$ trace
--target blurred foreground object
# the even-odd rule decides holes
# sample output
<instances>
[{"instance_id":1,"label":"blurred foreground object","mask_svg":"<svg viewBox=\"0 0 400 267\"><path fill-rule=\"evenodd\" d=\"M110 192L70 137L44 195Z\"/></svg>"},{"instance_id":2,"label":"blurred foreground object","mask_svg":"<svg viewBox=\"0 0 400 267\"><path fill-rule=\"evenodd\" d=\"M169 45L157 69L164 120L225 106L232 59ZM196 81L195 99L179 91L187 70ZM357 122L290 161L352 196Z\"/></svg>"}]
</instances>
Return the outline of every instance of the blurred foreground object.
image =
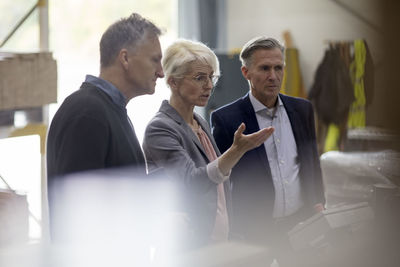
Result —
<instances>
[{"instance_id":1,"label":"blurred foreground object","mask_svg":"<svg viewBox=\"0 0 400 267\"><path fill-rule=\"evenodd\" d=\"M382 254L376 251L375 238L376 229L374 223L375 215L373 210L365 201L357 204L343 205L322 211L296 226L288 233L291 244L295 252L294 255L293 266L322 267L344 266L348 267L361 266L379 266Z\"/></svg>"},{"instance_id":2,"label":"blurred foreground object","mask_svg":"<svg viewBox=\"0 0 400 267\"><path fill-rule=\"evenodd\" d=\"M226 242L213 245L189 252L189 253L181 255L172 266L182 267L186 266L197 267L222 267L226 266L233 267L248 267L246 266L257 267L266 266L269 261L269 252L268 248L243 243L233 242Z\"/></svg>"},{"instance_id":3,"label":"blurred foreground object","mask_svg":"<svg viewBox=\"0 0 400 267\"><path fill-rule=\"evenodd\" d=\"M14 246L0 249L0 263L2 267L51 267L55 266L70 267L137 267L212 267L263 267L268 266L265 258L269 256L267 248L259 247L241 243L221 243L216 245L207 247L187 253L183 253L175 257L173 261L151 262L138 261L137 252L134 247L124 247L121 251L110 246L96 246L92 247L80 245L53 245L49 246L36 244L34 245Z\"/></svg>"},{"instance_id":4,"label":"blurred foreground object","mask_svg":"<svg viewBox=\"0 0 400 267\"><path fill-rule=\"evenodd\" d=\"M295 250L305 249L320 246L329 241L329 238L338 238L328 235L337 235L334 230L346 227L351 227L359 223L372 220L374 217L373 209L367 205L369 203L363 202L357 204L347 205L325 210L315 215L294 227L288 234L292 245ZM352 231L346 230L350 232Z\"/></svg>"},{"instance_id":5,"label":"blurred foreground object","mask_svg":"<svg viewBox=\"0 0 400 267\"><path fill-rule=\"evenodd\" d=\"M55 248L66 248L66 253L61 256L76 258L85 266L85 262L93 262L95 266L148 266L152 260L172 251L179 245L175 237L178 230L175 225L168 224L167 220L175 210L175 198L174 189L169 181L163 176L148 176L143 174L141 170L133 167L125 167L100 170L88 171L61 176L49 187L49 196L52 200L50 212L50 225L52 244Z\"/></svg>"},{"instance_id":6,"label":"blurred foreground object","mask_svg":"<svg viewBox=\"0 0 400 267\"><path fill-rule=\"evenodd\" d=\"M12 190L0 189L0 247L3 247L12 245L23 244L28 241L29 219L28 203L27 202L26 195L18 194Z\"/></svg>"},{"instance_id":7,"label":"blurred foreground object","mask_svg":"<svg viewBox=\"0 0 400 267\"><path fill-rule=\"evenodd\" d=\"M326 204L327 208L344 203L348 204L366 201L372 201L374 189L373 184L400 185L400 153L393 150L385 150L374 152L344 152L332 151L324 153L321 157L321 166L325 190Z\"/></svg>"},{"instance_id":8,"label":"blurred foreground object","mask_svg":"<svg viewBox=\"0 0 400 267\"><path fill-rule=\"evenodd\" d=\"M269 253L267 248L238 243L222 243L189 252L181 249L180 236L186 234L177 221L176 206L176 190L164 175L138 176L133 167L82 172L64 176L51 186L49 193L54 194L53 198L55 207L51 215L53 240L52 244L26 244L10 245L0 248L0 266L11 267L48 267L52 266L75 267L106 267L110 266L123 267L127 266L154 267L184 267L250 266L254 267L263 266L268 262Z\"/></svg>"},{"instance_id":9,"label":"blurred foreground object","mask_svg":"<svg viewBox=\"0 0 400 267\"><path fill-rule=\"evenodd\" d=\"M53 200L53 208L50 213L52 238L54 243L67 244L90 244L127 242L132 243L141 243L140 237L149 239L155 226L164 215L173 209L174 199L172 189L167 180L162 177L148 176L142 174L134 168L126 167L102 170L88 171L62 176L53 183L49 189L49 194Z\"/></svg>"},{"instance_id":10,"label":"blurred foreground object","mask_svg":"<svg viewBox=\"0 0 400 267\"><path fill-rule=\"evenodd\" d=\"M298 266L382 266L400 266L400 256L397 249L400 241L400 233L398 229L400 222L400 153L395 150L381 150L383 151L349 152L332 151L324 153L321 157L321 165L325 190L326 204L326 210L297 225L288 233L293 247L296 252L295 257ZM382 135L382 141L386 143L387 135ZM371 140L377 142L376 133ZM366 134L365 140L371 135ZM361 134L357 133L358 139Z\"/></svg>"}]
</instances>

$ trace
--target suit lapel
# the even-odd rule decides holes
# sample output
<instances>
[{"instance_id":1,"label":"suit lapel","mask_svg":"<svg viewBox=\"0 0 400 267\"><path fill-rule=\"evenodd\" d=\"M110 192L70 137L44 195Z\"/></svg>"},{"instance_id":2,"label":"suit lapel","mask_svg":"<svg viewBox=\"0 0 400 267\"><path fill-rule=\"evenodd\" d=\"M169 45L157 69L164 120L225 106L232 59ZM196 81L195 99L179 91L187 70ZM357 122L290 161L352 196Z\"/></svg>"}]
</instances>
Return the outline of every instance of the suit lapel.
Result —
<instances>
[{"instance_id":1,"label":"suit lapel","mask_svg":"<svg viewBox=\"0 0 400 267\"><path fill-rule=\"evenodd\" d=\"M186 124L188 128L188 129L191 133L191 137L193 142L195 143L197 147L203 155L206 160L209 161L205 151L201 143L200 142L199 138L190 127ZM194 113L194 116L196 120L200 125L202 128L207 134L208 135L204 126L202 123L202 120L198 118L198 115Z\"/></svg>"},{"instance_id":2,"label":"suit lapel","mask_svg":"<svg viewBox=\"0 0 400 267\"><path fill-rule=\"evenodd\" d=\"M300 111L298 111L288 97L284 95L280 94L281 99L283 103L289 119L297 146L298 147L300 143L300 134L302 130L302 126L298 115Z\"/></svg>"},{"instance_id":3,"label":"suit lapel","mask_svg":"<svg viewBox=\"0 0 400 267\"><path fill-rule=\"evenodd\" d=\"M249 92L247 95L242 98L242 102L240 104L240 109L243 113L244 122L246 125L246 129L244 133L247 134L259 131L260 129L256 118L254 109L252 105L249 96Z\"/></svg>"},{"instance_id":4,"label":"suit lapel","mask_svg":"<svg viewBox=\"0 0 400 267\"><path fill-rule=\"evenodd\" d=\"M208 158L199 140L199 139L190 127L183 119L175 109L169 104L167 100L164 100L161 106L159 111L164 113L167 115L181 126L184 131L186 136L189 137L192 141L197 147L203 155L203 156L208 162ZM197 118L197 113L193 115ZM205 129L201 123L200 125L202 126L203 130ZM208 132L206 133L210 136ZM214 144L213 142L213 146L215 147ZM201 120L197 120L199 121L201 122Z\"/></svg>"},{"instance_id":5,"label":"suit lapel","mask_svg":"<svg viewBox=\"0 0 400 267\"><path fill-rule=\"evenodd\" d=\"M209 129L209 127L208 125L198 114L194 113L195 118L198 122L203 130L207 135L215 151L217 156L220 156L221 154ZM200 145L201 152L202 151L205 155L205 152L202 145ZM198 139L196 144L199 144ZM195 138L197 139L199 138Z\"/></svg>"},{"instance_id":6,"label":"suit lapel","mask_svg":"<svg viewBox=\"0 0 400 267\"><path fill-rule=\"evenodd\" d=\"M260 130L255 113L254 109L249 97L249 93L248 93L241 99L243 100L240 105L240 108L243 112L243 121L246 125L246 129L244 133L245 134L253 133L258 131ZM267 171L270 171L270 168L268 160L266 151L264 145L261 145L255 149L260 159L260 162L262 162Z\"/></svg>"}]
</instances>

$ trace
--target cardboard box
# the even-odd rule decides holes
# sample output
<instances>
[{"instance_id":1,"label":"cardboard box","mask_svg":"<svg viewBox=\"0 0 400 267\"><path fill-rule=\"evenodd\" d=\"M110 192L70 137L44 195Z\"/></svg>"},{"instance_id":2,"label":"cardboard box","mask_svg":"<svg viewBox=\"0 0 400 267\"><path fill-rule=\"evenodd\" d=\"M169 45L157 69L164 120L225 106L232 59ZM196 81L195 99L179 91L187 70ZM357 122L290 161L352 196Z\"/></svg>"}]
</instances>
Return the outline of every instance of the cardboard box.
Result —
<instances>
[{"instance_id":1,"label":"cardboard box","mask_svg":"<svg viewBox=\"0 0 400 267\"><path fill-rule=\"evenodd\" d=\"M56 102L57 100L57 63L52 57L52 53L48 52L41 52L39 53L26 53L22 54L6 53L0 53L0 110L8 110L29 108L36 107Z\"/></svg>"}]
</instances>

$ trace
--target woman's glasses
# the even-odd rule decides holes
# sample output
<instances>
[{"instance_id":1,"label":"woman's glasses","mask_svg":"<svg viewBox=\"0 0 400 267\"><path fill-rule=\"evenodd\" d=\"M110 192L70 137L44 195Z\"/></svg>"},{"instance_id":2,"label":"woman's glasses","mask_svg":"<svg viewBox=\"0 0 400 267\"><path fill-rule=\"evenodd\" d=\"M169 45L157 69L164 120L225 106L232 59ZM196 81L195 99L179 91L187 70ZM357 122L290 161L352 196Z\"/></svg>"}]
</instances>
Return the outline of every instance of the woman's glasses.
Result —
<instances>
[{"instance_id":1,"label":"woman's glasses","mask_svg":"<svg viewBox=\"0 0 400 267\"><path fill-rule=\"evenodd\" d=\"M208 82L211 81L213 87L217 84L219 77L218 75L210 75L210 76L203 74L198 74L200 75L191 76L194 81L199 85L201 86L205 86L208 85Z\"/></svg>"}]
</instances>

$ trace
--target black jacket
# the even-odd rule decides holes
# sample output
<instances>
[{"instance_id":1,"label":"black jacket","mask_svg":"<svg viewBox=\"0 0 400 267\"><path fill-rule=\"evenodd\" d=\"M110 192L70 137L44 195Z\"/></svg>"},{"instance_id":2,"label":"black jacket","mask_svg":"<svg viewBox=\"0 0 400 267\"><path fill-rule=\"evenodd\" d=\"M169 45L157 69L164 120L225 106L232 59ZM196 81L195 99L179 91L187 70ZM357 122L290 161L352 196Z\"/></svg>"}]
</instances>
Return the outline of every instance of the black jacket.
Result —
<instances>
[{"instance_id":1,"label":"black jacket","mask_svg":"<svg viewBox=\"0 0 400 267\"><path fill-rule=\"evenodd\" d=\"M232 213L231 221L233 234L250 241L264 241L270 239L272 218L275 196L274 187L268 160L268 156L263 145L245 153L232 171L230 179L231 183ZM316 142L315 133L313 111L311 103L304 99L286 96L281 94L280 96L287 112L292 128L297 147L300 166L300 175L303 197L309 212L306 216L312 215L314 205L318 203L325 203L320 165ZM243 121L246 126L244 134L249 134L258 131L259 126L248 94L232 103L218 109L211 114L211 120L213 135L221 153L227 150L233 142L234 132Z\"/></svg>"},{"instance_id":2,"label":"black jacket","mask_svg":"<svg viewBox=\"0 0 400 267\"><path fill-rule=\"evenodd\" d=\"M56 186L61 184L65 175L91 170L108 169L119 167L134 167L136 170L134 175L142 177L146 174L145 161L139 142L128 120L126 109L116 105L107 94L89 83L84 82L79 90L67 97L56 113L51 123L47 139L47 166L50 227L53 232L54 212L58 212L56 203L60 200L60 189ZM52 232L53 240L57 239Z\"/></svg>"}]
</instances>

